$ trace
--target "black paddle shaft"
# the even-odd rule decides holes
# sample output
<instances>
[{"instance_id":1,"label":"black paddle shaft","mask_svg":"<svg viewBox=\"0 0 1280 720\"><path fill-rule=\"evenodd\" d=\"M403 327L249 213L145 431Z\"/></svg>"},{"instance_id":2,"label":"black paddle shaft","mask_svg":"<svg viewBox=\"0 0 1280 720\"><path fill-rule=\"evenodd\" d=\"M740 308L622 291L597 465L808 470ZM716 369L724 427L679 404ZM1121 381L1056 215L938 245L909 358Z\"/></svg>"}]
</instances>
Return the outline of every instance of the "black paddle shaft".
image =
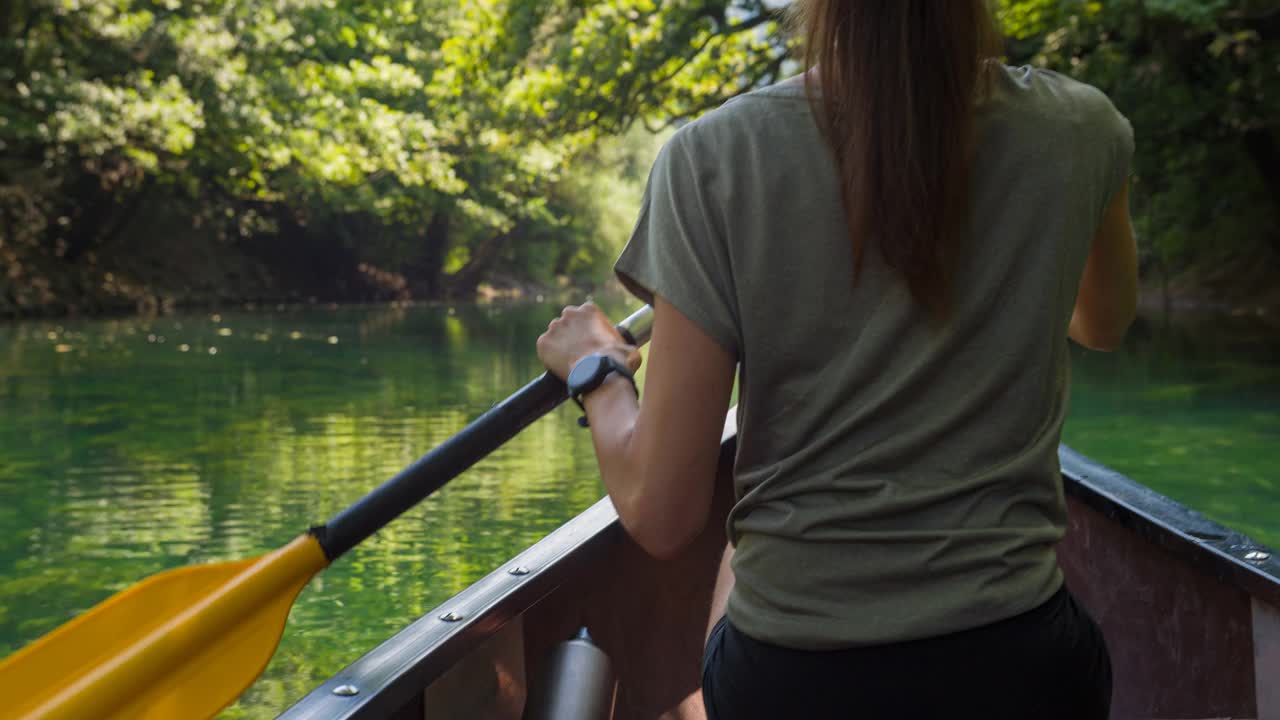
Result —
<instances>
[{"instance_id":1,"label":"black paddle shaft","mask_svg":"<svg viewBox=\"0 0 1280 720\"><path fill-rule=\"evenodd\" d=\"M556 408L567 399L567 385L548 371L486 412L405 469L333 517L326 524L311 529L330 561L336 559L498 448L526 427ZM633 314L616 327L628 342L640 346L648 340L652 321L652 309L646 306Z\"/></svg>"}]
</instances>

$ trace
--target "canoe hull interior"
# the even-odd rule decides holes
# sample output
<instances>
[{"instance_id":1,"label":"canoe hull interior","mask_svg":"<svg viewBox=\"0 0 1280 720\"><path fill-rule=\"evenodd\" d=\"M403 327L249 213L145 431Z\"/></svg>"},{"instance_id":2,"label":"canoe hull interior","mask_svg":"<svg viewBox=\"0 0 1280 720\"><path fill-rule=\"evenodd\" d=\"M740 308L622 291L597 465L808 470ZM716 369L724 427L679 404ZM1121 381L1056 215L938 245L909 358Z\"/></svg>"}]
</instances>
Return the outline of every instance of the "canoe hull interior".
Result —
<instances>
[{"instance_id":1,"label":"canoe hull interior","mask_svg":"<svg viewBox=\"0 0 1280 720\"><path fill-rule=\"evenodd\" d=\"M714 581L725 542L724 522L731 500L732 432L727 430L716 499L707 529L678 559L662 562L648 557L626 537L605 499L323 684L280 716L289 720L351 718L519 718L531 682L538 682L552 648L585 624L620 676L614 715L618 720L701 719L700 664ZM1113 718L1280 718L1280 563L1246 539L1065 449L1062 456L1071 522L1059 554L1070 588L1104 628L1114 663Z\"/></svg>"},{"instance_id":2,"label":"canoe hull interior","mask_svg":"<svg viewBox=\"0 0 1280 720\"><path fill-rule=\"evenodd\" d=\"M1080 501L1069 498L1071 516L1067 539L1059 546L1059 560L1073 594L1102 626L1113 661L1113 716L1119 718L1256 718L1257 712L1252 630L1252 603L1248 593L1217 581L1184 563L1172 562L1168 552L1141 540Z\"/></svg>"}]
</instances>

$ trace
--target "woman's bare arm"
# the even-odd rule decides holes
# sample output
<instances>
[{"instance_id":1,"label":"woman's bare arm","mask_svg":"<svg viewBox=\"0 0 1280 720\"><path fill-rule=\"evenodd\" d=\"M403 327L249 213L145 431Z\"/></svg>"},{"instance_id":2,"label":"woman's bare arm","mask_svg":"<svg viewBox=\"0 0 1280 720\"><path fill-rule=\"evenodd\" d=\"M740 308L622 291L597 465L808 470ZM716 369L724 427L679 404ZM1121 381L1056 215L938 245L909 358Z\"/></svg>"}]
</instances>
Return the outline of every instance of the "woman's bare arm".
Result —
<instances>
[{"instance_id":1,"label":"woman's bare arm","mask_svg":"<svg viewBox=\"0 0 1280 720\"><path fill-rule=\"evenodd\" d=\"M1136 313L1138 289L1136 243L1130 217L1128 201L1128 182L1113 197L1104 214L1103 220L1092 242L1068 333L1069 337L1084 346L1094 350L1111 351L1119 346Z\"/></svg>"},{"instance_id":2,"label":"woman's bare arm","mask_svg":"<svg viewBox=\"0 0 1280 720\"><path fill-rule=\"evenodd\" d=\"M721 434L733 383L736 359L699 327L661 297L656 297L643 404L638 403L628 381L614 375L583 399L603 480L625 529L642 548L655 557L670 557L687 545L705 526L712 501ZM557 376L565 377L578 359L592 352L608 352L636 367L639 362L600 310L591 304L567 309L538 341L539 356Z\"/></svg>"},{"instance_id":3,"label":"woman's bare arm","mask_svg":"<svg viewBox=\"0 0 1280 720\"><path fill-rule=\"evenodd\" d=\"M625 528L641 547L656 557L670 557L687 545L705 526L712 499L720 439L732 388L736 362L730 353L660 296L654 300L655 316L647 364L644 401L638 407L626 382L612 382L586 397L585 404L604 482Z\"/></svg>"}]
</instances>

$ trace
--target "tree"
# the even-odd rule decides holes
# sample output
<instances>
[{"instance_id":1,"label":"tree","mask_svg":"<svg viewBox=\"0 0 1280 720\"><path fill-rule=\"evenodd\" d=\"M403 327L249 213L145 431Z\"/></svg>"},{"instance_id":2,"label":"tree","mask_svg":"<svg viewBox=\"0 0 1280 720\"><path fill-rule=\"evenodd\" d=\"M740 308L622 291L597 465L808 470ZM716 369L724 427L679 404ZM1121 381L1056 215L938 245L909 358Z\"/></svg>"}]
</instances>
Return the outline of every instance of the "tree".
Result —
<instances>
[{"instance_id":1,"label":"tree","mask_svg":"<svg viewBox=\"0 0 1280 720\"><path fill-rule=\"evenodd\" d=\"M581 238L586 231L561 232L590 213L574 212L566 168L599 151L603 139L620 135L639 121L655 128L698 113L745 89L777 77L787 46L776 31L777 12L760 0L553 0L472 0L461 4L444 0L252 0L6 0L0 6L0 260L0 314L90 304L137 303L181 286L165 276L167 256L138 237L180 235L180 242L217 255L256 258L276 280L312 257L329 259L321 274L355 294L411 288L419 297L465 292L529 238Z\"/></svg>"},{"instance_id":2,"label":"tree","mask_svg":"<svg viewBox=\"0 0 1280 720\"><path fill-rule=\"evenodd\" d=\"M1133 123L1138 143L1134 166L1134 208L1146 265L1167 273L1218 268L1232 276L1230 282L1251 292L1273 283L1280 266L1280 72L1280 3L1273 0L1109 0L1105 2L1069 2L1062 0L1000 0L1000 11L1012 59L1054 67L1103 88Z\"/></svg>"}]
</instances>

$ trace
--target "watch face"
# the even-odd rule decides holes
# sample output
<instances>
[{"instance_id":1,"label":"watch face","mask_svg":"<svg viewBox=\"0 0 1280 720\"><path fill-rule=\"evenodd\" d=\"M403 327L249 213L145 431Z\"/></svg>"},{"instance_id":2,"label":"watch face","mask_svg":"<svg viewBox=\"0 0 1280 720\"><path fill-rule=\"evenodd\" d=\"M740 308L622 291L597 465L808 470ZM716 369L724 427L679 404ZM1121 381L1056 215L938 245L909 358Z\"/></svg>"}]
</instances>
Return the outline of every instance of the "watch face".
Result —
<instances>
[{"instance_id":1,"label":"watch face","mask_svg":"<svg viewBox=\"0 0 1280 720\"><path fill-rule=\"evenodd\" d=\"M592 382L595 377L599 374L605 361L605 357L598 355L591 355L579 361L571 370L566 382L569 388L573 389L580 388Z\"/></svg>"}]
</instances>

